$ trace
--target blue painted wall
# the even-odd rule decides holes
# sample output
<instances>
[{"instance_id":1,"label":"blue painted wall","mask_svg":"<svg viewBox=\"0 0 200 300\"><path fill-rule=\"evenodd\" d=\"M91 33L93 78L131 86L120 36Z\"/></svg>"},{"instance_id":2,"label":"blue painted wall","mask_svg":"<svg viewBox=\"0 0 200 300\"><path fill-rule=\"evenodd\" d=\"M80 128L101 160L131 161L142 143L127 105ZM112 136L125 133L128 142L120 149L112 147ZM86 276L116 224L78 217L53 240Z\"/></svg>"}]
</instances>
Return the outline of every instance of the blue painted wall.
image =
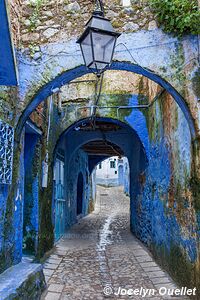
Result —
<instances>
[{"instance_id":1,"label":"blue painted wall","mask_svg":"<svg viewBox=\"0 0 200 300\"><path fill-rule=\"evenodd\" d=\"M37 154L37 150L38 136L35 134L25 134L24 162L25 173L24 190L24 196L23 203L24 201L23 214L23 247L24 253L35 253L37 248L37 244L39 225L39 170L37 170L38 165L37 161L39 158Z\"/></svg>"},{"instance_id":2,"label":"blue painted wall","mask_svg":"<svg viewBox=\"0 0 200 300\"><path fill-rule=\"evenodd\" d=\"M19 161L19 169L18 173L19 179L17 185L15 189L14 202L13 226L13 230L14 236L10 236L10 241L9 239L5 242L9 244L8 245L13 242L12 253L13 257L10 258L13 259L13 264L19 263L22 257L22 252L23 230L23 208L24 202L23 204L24 196L24 176L25 172L24 167L24 139L25 135L23 134L21 142L22 150L20 154Z\"/></svg>"},{"instance_id":3,"label":"blue painted wall","mask_svg":"<svg viewBox=\"0 0 200 300\"><path fill-rule=\"evenodd\" d=\"M81 150L77 150L70 158L70 156L66 158L66 190L65 190L67 202L66 223L66 228L68 228L73 224L77 222L77 197L78 177L81 172L83 176L83 197L82 216L84 216L88 214L89 206L89 202L91 193L90 189L91 189L89 177L88 160L88 156L85 152Z\"/></svg>"},{"instance_id":4,"label":"blue painted wall","mask_svg":"<svg viewBox=\"0 0 200 300\"><path fill-rule=\"evenodd\" d=\"M124 189L124 193L128 196L130 196L130 170L128 160L126 163L125 161L124 170L124 183L123 181Z\"/></svg>"},{"instance_id":5,"label":"blue painted wall","mask_svg":"<svg viewBox=\"0 0 200 300\"><path fill-rule=\"evenodd\" d=\"M156 103L149 112L149 116L146 117L148 121L149 151L149 157L148 166L145 171L140 174L138 178L131 177L130 187L131 199L131 229L141 241L148 245L161 264L171 272L179 283L192 287L199 285L195 278L194 264L198 264L198 244L199 234L197 230L196 213L193 205L195 205L190 183L192 167L192 146L190 130L187 122L181 110L166 96ZM128 118L130 123L135 121L136 116L130 115Z\"/></svg>"},{"instance_id":6,"label":"blue painted wall","mask_svg":"<svg viewBox=\"0 0 200 300\"><path fill-rule=\"evenodd\" d=\"M8 19L7 13L6 2L5 0L1 0L0 3L0 10L1 14L0 23L0 46L1 44L0 51L0 85L9 86L16 86L17 84L16 72L14 58L14 54L10 35Z\"/></svg>"},{"instance_id":7,"label":"blue painted wall","mask_svg":"<svg viewBox=\"0 0 200 300\"><path fill-rule=\"evenodd\" d=\"M8 185L0 185L0 233L1 231L0 238L0 253L2 253L3 249L4 239L4 235L2 234L4 231L5 214L6 206L6 200L8 196Z\"/></svg>"}]
</instances>

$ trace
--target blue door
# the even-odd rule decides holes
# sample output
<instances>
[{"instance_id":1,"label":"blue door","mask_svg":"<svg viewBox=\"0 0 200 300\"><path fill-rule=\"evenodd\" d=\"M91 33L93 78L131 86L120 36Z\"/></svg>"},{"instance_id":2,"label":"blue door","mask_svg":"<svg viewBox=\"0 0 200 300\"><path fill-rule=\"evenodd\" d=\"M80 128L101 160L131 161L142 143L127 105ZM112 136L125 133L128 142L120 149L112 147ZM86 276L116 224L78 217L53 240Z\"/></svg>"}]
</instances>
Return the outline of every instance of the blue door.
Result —
<instances>
[{"instance_id":1,"label":"blue door","mask_svg":"<svg viewBox=\"0 0 200 300\"><path fill-rule=\"evenodd\" d=\"M119 178L118 176L119 182L120 187L122 184L123 186L124 180L124 174L123 165L119 165L118 170L118 174Z\"/></svg>"},{"instance_id":2,"label":"blue door","mask_svg":"<svg viewBox=\"0 0 200 300\"><path fill-rule=\"evenodd\" d=\"M57 158L55 164L54 174L55 186L55 240L57 240L61 238L61 237L65 232L65 215L66 201L64 198L64 162Z\"/></svg>"}]
</instances>

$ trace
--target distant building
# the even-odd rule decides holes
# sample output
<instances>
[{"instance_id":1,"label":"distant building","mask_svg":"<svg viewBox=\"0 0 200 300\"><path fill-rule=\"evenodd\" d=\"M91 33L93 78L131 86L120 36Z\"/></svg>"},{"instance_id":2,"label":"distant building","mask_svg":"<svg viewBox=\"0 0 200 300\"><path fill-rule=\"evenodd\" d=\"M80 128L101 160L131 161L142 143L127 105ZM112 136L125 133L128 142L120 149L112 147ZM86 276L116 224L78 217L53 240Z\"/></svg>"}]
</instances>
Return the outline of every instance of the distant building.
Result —
<instances>
[{"instance_id":1,"label":"distant building","mask_svg":"<svg viewBox=\"0 0 200 300\"><path fill-rule=\"evenodd\" d=\"M96 183L100 185L107 186L124 186L125 193L129 194L129 166L127 157L119 158L116 156L107 159L98 164L96 172Z\"/></svg>"}]
</instances>

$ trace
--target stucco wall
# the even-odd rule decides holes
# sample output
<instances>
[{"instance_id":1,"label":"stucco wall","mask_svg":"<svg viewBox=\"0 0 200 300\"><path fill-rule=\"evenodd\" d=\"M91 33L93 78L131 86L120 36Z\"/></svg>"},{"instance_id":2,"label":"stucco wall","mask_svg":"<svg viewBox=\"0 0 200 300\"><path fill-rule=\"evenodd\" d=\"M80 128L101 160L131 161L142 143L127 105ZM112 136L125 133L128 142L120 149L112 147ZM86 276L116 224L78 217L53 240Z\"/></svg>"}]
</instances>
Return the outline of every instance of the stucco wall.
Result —
<instances>
[{"instance_id":1,"label":"stucco wall","mask_svg":"<svg viewBox=\"0 0 200 300\"><path fill-rule=\"evenodd\" d=\"M125 157L124 160L124 192L126 195L130 195L130 172L128 160Z\"/></svg>"},{"instance_id":2,"label":"stucco wall","mask_svg":"<svg viewBox=\"0 0 200 300\"><path fill-rule=\"evenodd\" d=\"M66 158L66 181L65 192L67 195L67 200L66 223L66 228L69 228L73 224L77 222L77 184L79 173L82 173L84 179L83 184L83 199L82 216L87 215L89 211L90 201L95 201L91 197L90 189L92 188L89 176L88 163L88 157L86 153L81 150L77 150L73 155Z\"/></svg>"},{"instance_id":3,"label":"stucco wall","mask_svg":"<svg viewBox=\"0 0 200 300\"><path fill-rule=\"evenodd\" d=\"M98 164L96 171L96 180L97 184L105 186L117 186L119 185L119 181L118 176L119 178L118 169L118 158L117 156L113 156L101 162L101 169ZM115 163L115 167L112 167L111 169L111 161Z\"/></svg>"},{"instance_id":4,"label":"stucco wall","mask_svg":"<svg viewBox=\"0 0 200 300\"><path fill-rule=\"evenodd\" d=\"M144 173L140 175L138 182L138 190L139 194L136 198L136 202L132 203L131 216L132 230L142 241L148 245L157 259L175 278L180 285L195 286L199 286L198 276L199 260L199 242L198 229L199 199L195 198L196 192L192 187L193 169L193 152L190 131L186 120L181 110L174 103L170 96L164 93L147 113L146 118L148 123L149 143L149 163L148 167Z\"/></svg>"},{"instance_id":5,"label":"stucco wall","mask_svg":"<svg viewBox=\"0 0 200 300\"><path fill-rule=\"evenodd\" d=\"M25 175L24 180L24 196L22 200L23 202L23 247L24 253L31 254L35 254L37 251L38 238L39 224L39 189L41 177L40 176L40 147L41 149L39 138L36 134L26 134L25 137L24 160Z\"/></svg>"},{"instance_id":6,"label":"stucco wall","mask_svg":"<svg viewBox=\"0 0 200 300\"><path fill-rule=\"evenodd\" d=\"M134 33L125 33L121 35L118 41L119 46L116 49L114 58L116 61L127 62L141 66L145 68L131 66L129 67L125 64L113 64L113 69L124 69L128 71L143 73L148 77L158 82L171 92L174 93L171 87L175 88L183 98L183 102L189 107L197 132L199 127L199 117L198 112L199 104L197 100L199 96L197 84L198 80L198 75L197 58L198 54L197 45L197 36L186 37L182 40L166 35L159 29L152 31L138 31ZM69 81L87 73L88 71L83 69L77 70L64 74L67 70L70 70L83 64L83 61L79 47L74 38L64 43L49 44L40 47L41 56L39 61L32 60L26 53L18 53L18 62L20 78L20 99L19 106L22 111L27 104L32 102L35 96L35 107L43 100L51 93L51 88L60 87ZM52 80L53 80L50 87L46 87L44 91L40 88ZM165 79L171 86L166 86L166 82L162 80ZM58 75L62 75L60 78L55 79ZM125 44L127 48L122 45Z\"/></svg>"}]
</instances>

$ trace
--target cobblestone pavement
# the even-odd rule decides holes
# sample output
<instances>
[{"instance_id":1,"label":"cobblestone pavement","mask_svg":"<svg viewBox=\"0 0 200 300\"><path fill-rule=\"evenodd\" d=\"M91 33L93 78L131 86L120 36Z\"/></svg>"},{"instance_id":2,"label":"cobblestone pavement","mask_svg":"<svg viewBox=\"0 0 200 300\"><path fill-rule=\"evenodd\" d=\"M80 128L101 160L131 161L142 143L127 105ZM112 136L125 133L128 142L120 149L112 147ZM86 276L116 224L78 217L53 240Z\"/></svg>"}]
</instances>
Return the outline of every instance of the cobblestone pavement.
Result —
<instances>
[{"instance_id":1,"label":"cobblestone pavement","mask_svg":"<svg viewBox=\"0 0 200 300\"><path fill-rule=\"evenodd\" d=\"M41 298L47 300L82 299L130 299L175 299L169 295L161 296L158 291L160 287L171 289L177 288L173 281L155 262L147 250L131 233L129 227L129 198L124 195L121 188L108 188L98 187L97 194L97 204L94 212L81 220L71 228L56 246L54 252L44 264L44 272L48 287ZM141 290L130 296L124 294L128 289ZM122 288L120 296L112 294L118 292L118 288ZM146 289L147 294L144 298L144 289ZM188 299L182 296L178 299Z\"/></svg>"}]
</instances>

